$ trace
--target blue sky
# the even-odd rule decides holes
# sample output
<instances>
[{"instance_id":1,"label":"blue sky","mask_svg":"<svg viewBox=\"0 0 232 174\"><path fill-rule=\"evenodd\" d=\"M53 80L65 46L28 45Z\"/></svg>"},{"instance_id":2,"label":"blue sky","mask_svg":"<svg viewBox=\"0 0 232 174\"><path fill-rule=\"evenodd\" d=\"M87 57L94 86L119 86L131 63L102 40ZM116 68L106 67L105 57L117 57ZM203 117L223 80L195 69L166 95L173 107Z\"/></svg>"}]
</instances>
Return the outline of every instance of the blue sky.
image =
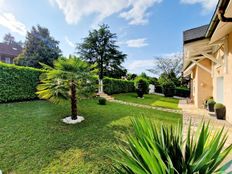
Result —
<instances>
[{"instance_id":1,"label":"blue sky","mask_svg":"<svg viewBox=\"0 0 232 174\"><path fill-rule=\"evenodd\" d=\"M38 24L49 29L51 34L56 40L60 41L60 47L64 55L74 54L75 48L75 43L80 43L85 36L87 36L89 30L96 28L98 24L105 23L109 25L112 32L117 33L118 37L118 43L122 51L129 56L123 65L132 73L140 73L153 66L154 62L154 57L162 55L171 55L182 51L182 31L195 27L209 23L218 0L41 0L37 1L27 0L0 0L0 39L6 33L10 32L15 36L16 40L25 40L25 35L26 31L31 29L32 26Z\"/></svg>"}]
</instances>

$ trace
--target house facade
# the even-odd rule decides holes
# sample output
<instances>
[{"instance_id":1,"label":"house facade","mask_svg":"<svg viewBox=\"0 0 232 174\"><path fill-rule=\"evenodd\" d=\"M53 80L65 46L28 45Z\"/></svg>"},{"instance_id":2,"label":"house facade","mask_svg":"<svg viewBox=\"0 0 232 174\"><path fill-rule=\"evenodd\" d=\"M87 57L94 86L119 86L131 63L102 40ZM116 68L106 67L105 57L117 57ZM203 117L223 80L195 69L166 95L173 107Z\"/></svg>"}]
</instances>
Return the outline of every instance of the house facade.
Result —
<instances>
[{"instance_id":1,"label":"house facade","mask_svg":"<svg viewBox=\"0 0 232 174\"><path fill-rule=\"evenodd\" d=\"M22 47L18 45L14 44L2 43L0 43L0 61L6 63L13 64L13 59L19 55L22 51Z\"/></svg>"},{"instance_id":2,"label":"house facade","mask_svg":"<svg viewBox=\"0 0 232 174\"><path fill-rule=\"evenodd\" d=\"M206 25L185 31L184 32L184 60L183 73L185 77L189 77L191 80L191 100L197 108L202 108L204 104L204 101L211 97L218 103L223 103L226 107L227 112L226 115L226 119L232 124L232 0L219 0L217 7L209 25Z\"/></svg>"}]
</instances>

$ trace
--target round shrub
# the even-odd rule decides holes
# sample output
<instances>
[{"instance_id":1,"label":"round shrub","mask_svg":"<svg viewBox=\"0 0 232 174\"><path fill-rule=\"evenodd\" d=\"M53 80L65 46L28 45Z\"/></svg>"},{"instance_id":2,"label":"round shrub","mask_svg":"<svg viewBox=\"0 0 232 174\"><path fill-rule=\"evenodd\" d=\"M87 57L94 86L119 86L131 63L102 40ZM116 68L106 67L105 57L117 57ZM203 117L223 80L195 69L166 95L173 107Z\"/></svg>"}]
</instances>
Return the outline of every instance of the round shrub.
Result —
<instances>
[{"instance_id":1,"label":"round shrub","mask_svg":"<svg viewBox=\"0 0 232 174\"><path fill-rule=\"evenodd\" d=\"M213 104L213 106L216 102L212 99L209 99L207 102L207 104Z\"/></svg>"},{"instance_id":2,"label":"round shrub","mask_svg":"<svg viewBox=\"0 0 232 174\"><path fill-rule=\"evenodd\" d=\"M149 83L147 79L140 77L136 77L136 79L134 81L135 88L138 90L140 90L144 93L142 94L147 94L149 91Z\"/></svg>"},{"instance_id":3,"label":"round shrub","mask_svg":"<svg viewBox=\"0 0 232 174\"><path fill-rule=\"evenodd\" d=\"M225 107L226 106L220 103L216 103L214 106L214 109L224 109Z\"/></svg>"},{"instance_id":4,"label":"round shrub","mask_svg":"<svg viewBox=\"0 0 232 174\"><path fill-rule=\"evenodd\" d=\"M166 81L161 84L164 96L167 97L173 97L175 94L175 90L176 86L175 86L174 82L170 81L172 80L168 80Z\"/></svg>"},{"instance_id":5,"label":"round shrub","mask_svg":"<svg viewBox=\"0 0 232 174\"><path fill-rule=\"evenodd\" d=\"M106 99L101 97L98 99L98 103L101 105L106 105Z\"/></svg>"}]
</instances>

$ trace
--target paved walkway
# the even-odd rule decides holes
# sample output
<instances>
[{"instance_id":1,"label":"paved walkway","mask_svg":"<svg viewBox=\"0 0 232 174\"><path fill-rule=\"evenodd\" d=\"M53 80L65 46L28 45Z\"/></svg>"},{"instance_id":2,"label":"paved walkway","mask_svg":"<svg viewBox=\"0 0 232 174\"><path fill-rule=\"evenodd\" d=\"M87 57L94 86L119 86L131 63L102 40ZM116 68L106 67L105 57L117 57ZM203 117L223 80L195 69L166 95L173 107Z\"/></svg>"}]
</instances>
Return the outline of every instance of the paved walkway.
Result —
<instances>
[{"instance_id":1,"label":"paved walkway","mask_svg":"<svg viewBox=\"0 0 232 174\"><path fill-rule=\"evenodd\" d=\"M156 107L147 105L139 104L128 102L123 101L119 100L117 100L113 99L115 100L110 100L108 101L113 102L127 105L134 106L142 108L146 108L151 109L163 111L167 112L176 113L182 114L182 111L180 110L171 109L159 107Z\"/></svg>"},{"instance_id":2,"label":"paved walkway","mask_svg":"<svg viewBox=\"0 0 232 174\"><path fill-rule=\"evenodd\" d=\"M225 145L225 148L232 144L232 124L224 120L220 120L216 119L215 115L211 113L204 109L198 109L192 104L187 104L187 101L185 100L180 100L179 105L180 108L182 108L183 116L183 136L186 137L188 128L191 119L192 126L192 130L195 132L197 129L198 125L200 125L202 121L206 121L206 122L210 121L210 130L215 131L220 130L224 125L225 129L225 132L228 131L228 137L227 141ZM225 162L232 160L232 151L229 156L225 160ZM232 165L229 170L227 171L232 171Z\"/></svg>"},{"instance_id":3,"label":"paved walkway","mask_svg":"<svg viewBox=\"0 0 232 174\"><path fill-rule=\"evenodd\" d=\"M190 120L191 120L192 124L193 130L196 130L199 124L203 121L208 122L209 120L212 130L218 130L222 128L224 126L226 131L227 129L228 131L228 138L227 145L231 144L232 142L232 124L224 120L218 120L214 114L208 112L207 110L203 109L198 109L192 104L187 104L186 100L180 100L179 105L180 108L182 108L183 116L183 129L185 134L187 131Z\"/></svg>"}]
</instances>

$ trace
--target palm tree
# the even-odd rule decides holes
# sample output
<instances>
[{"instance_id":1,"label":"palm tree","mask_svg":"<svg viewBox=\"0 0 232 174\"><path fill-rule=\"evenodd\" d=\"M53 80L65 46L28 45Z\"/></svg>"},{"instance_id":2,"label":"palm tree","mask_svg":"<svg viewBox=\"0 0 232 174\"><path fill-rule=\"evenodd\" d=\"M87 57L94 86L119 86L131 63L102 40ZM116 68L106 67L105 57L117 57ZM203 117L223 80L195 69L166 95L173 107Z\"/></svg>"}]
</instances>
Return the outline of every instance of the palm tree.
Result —
<instances>
[{"instance_id":1,"label":"palm tree","mask_svg":"<svg viewBox=\"0 0 232 174\"><path fill-rule=\"evenodd\" d=\"M69 58L62 57L54 61L54 68L44 64L41 64L45 70L45 72L41 74L40 78L41 82L37 87L37 93L39 98L48 100L54 103L62 103L63 101L70 100L71 102L71 119L76 121L77 117L77 98L83 97L87 97L94 93L95 89L95 85L96 83L93 75L97 72L93 71L94 67L89 65L87 62L81 60L81 59L74 56L70 56Z\"/></svg>"}]
</instances>

